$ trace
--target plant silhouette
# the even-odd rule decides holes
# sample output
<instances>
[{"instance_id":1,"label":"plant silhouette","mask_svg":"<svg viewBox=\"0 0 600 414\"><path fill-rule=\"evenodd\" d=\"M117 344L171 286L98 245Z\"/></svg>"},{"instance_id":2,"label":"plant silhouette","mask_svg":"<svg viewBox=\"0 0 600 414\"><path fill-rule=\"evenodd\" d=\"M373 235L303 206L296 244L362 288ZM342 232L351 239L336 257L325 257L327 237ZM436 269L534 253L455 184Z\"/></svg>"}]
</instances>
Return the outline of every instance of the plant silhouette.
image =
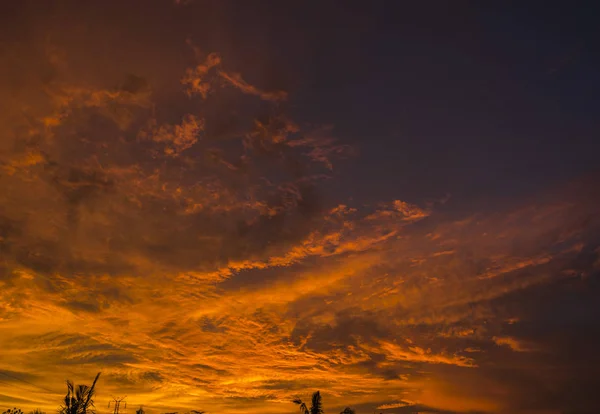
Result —
<instances>
[{"instance_id":1,"label":"plant silhouette","mask_svg":"<svg viewBox=\"0 0 600 414\"><path fill-rule=\"evenodd\" d=\"M69 380L67 380L67 388L68 390L64 400L64 405L60 407L59 414L95 414L94 405L95 386L100 375L98 372L91 386L83 385L79 385L75 388L74 384Z\"/></svg>"},{"instance_id":2,"label":"plant silhouette","mask_svg":"<svg viewBox=\"0 0 600 414\"><path fill-rule=\"evenodd\" d=\"M311 400L311 406L309 407L299 398L293 400L293 403L299 405L300 410L302 414L323 414L324 412L323 407L322 398L320 394L320 390L313 393Z\"/></svg>"},{"instance_id":3,"label":"plant silhouette","mask_svg":"<svg viewBox=\"0 0 600 414\"><path fill-rule=\"evenodd\" d=\"M342 412L341 410L340 414L356 414L355 410L349 407L346 407Z\"/></svg>"},{"instance_id":4,"label":"plant silhouette","mask_svg":"<svg viewBox=\"0 0 600 414\"><path fill-rule=\"evenodd\" d=\"M15 408L10 409L10 408L3 412L2 414L24 414L22 410L15 407Z\"/></svg>"}]
</instances>

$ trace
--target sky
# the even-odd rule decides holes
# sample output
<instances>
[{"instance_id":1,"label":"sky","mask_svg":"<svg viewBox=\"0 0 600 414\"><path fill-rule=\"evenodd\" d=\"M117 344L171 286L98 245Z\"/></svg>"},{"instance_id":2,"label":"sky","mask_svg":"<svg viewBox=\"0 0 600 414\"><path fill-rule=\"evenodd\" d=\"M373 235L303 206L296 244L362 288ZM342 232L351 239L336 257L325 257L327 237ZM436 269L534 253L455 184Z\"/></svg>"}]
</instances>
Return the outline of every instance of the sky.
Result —
<instances>
[{"instance_id":1,"label":"sky","mask_svg":"<svg viewBox=\"0 0 600 414\"><path fill-rule=\"evenodd\" d=\"M55 412L66 392L65 380L89 384L100 371L96 400L97 414L113 412L109 400L126 396L129 414L141 405L150 414L198 409L211 413L291 413L299 410L291 401L321 390L326 414L351 406L359 413L596 413L600 368L600 201L598 164L600 121L600 70L598 6L592 2L344 1L125 0L121 1L1 1L0 30L0 407Z\"/></svg>"}]
</instances>

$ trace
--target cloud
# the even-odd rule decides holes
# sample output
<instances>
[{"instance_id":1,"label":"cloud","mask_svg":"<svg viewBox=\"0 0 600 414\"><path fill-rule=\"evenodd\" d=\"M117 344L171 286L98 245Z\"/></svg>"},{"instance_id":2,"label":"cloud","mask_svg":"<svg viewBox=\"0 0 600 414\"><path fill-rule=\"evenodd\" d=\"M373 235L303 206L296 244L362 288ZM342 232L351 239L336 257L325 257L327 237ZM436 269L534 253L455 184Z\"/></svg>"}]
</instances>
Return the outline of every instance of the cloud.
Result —
<instances>
[{"instance_id":1,"label":"cloud","mask_svg":"<svg viewBox=\"0 0 600 414\"><path fill-rule=\"evenodd\" d=\"M329 170L333 170L333 159L340 157L346 158L353 154L354 150L351 146L338 144L335 139L331 137L333 126L326 126L310 132L301 137L289 141L288 145L292 147L307 147L311 149L306 154L312 161L324 164Z\"/></svg>"},{"instance_id":2,"label":"cloud","mask_svg":"<svg viewBox=\"0 0 600 414\"><path fill-rule=\"evenodd\" d=\"M82 383L102 369L98 400L102 405L111 393L127 393L129 405L143 404L150 413L199 408L217 412L281 412L291 408L291 398L321 388L329 411L350 406L400 410L406 404L432 411L524 412L536 409L594 406L596 371L581 375L581 366L597 367L596 339L600 217L592 186L561 189L481 210L457 197L442 203L405 199L391 187L385 200L341 200L332 189L345 178L337 163L357 153L341 139L334 139L335 127L308 125L287 113L281 102L294 96L253 85L228 69L226 55L196 53L189 69L174 57L169 40L130 52L144 65L114 59L108 66L98 50L110 33L108 29L96 39L25 53L13 45L18 73L2 78L0 165L0 370L31 382L3 381L0 401L53 410L63 396L66 377ZM136 67L145 76L129 74Z\"/></svg>"},{"instance_id":3,"label":"cloud","mask_svg":"<svg viewBox=\"0 0 600 414\"><path fill-rule=\"evenodd\" d=\"M208 77L210 72L221 64L221 57L215 53L210 53L206 58L204 62L200 63L192 69L188 68L184 77L182 78L181 83L187 86L187 91L188 95L199 94L202 98L206 99L212 87L212 83ZM197 48L194 48L197 57L200 53Z\"/></svg>"},{"instance_id":4,"label":"cloud","mask_svg":"<svg viewBox=\"0 0 600 414\"><path fill-rule=\"evenodd\" d=\"M263 100L275 102L284 101L288 98L287 92L283 91L275 91L267 92L245 81L239 73L229 72L222 69L222 59L218 53L211 53L206 56L204 62L200 63L193 69L188 69L181 82L188 87L187 91L189 95L193 95L197 94L206 99L217 83L218 78L225 84L233 87L245 94L256 96ZM188 42L196 53L199 58L203 53L189 41Z\"/></svg>"},{"instance_id":5,"label":"cloud","mask_svg":"<svg viewBox=\"0 0 600 414\"><path fill-rule=\"evenodd\" d=\"M409 402L403 402L405 401L401 402L393 403L383 404L375 408L383 410L398 408L404 407L410 405L414 405L413 403Z\"/></svg>"},{"instance_id":6,"label":"cloud","mask_svg":"<svg viewBox=\"0 0 600 414\"><path fill-rule=\"evenodd\" d=\"M192 115L187 115L180 124L172 126L170 125L163 125L158 128L154 128L150 133L144 131L140 133L139 138L144 139L149 136L152 141L159 143L165 143L165 147L164 151L166 155L176 156L188 149L198 142L198 135L204 130L204 120L198 118Z\"/></svg>"},{"instance_id":7,"label":"cloud","mask_svg":"<svg viewBox=\"0 0 600 414\"><path fill-rule=\"evenodd\" d=\"M521 341L515 338L511 337L496 337L496 336L491 339L499 346L507 346L512 350L516 352L529 352L533 350L531 347L525 344Z\"/></svg>"},{"instance_id":8,"label":"cloud","mask_svg":"<svg viewBox=\"0 0 600 414\"><path fill-rule=\"evenodd\" d=\"M447 364L468 367L474 366L474 360L462 356L440 355L432 354L431 350L426 350L417 346L408 346L406 350L393 343L382 341L381 344L381 350L387 354L387 358L392 361L400 360L401 361L408 361L423 362L437 364Z\"/></svg>"},{"instance_id":9,"label":"cloud","mask_svg":"<svg viewBox=\"0 0 600 414\"><path fill-rule=\"evenodd\" d=\"M219 71L218 73L220 77L232 86L238 89L244 93L257 96L264 100L277 102L278 101L283 101L287 99L287 94L285 91L265 92L250 84L249 84L243 80L240 74L236 73L230 73L223 71Z\"/></svg>"},{"instance_id":10,"label":"cloud","mask_svg":"<svg viewBox=\"0 0 600 414\"><path fill-rule=\"evenodd\" d=\"M395 217L405 221L415 221L423 219L430 215L431 212L418 206L401 200L394 200L390 203L381 204L380 208L374 213L367 218L374 220L384 218Z\"/></svg>"}]
</instances>

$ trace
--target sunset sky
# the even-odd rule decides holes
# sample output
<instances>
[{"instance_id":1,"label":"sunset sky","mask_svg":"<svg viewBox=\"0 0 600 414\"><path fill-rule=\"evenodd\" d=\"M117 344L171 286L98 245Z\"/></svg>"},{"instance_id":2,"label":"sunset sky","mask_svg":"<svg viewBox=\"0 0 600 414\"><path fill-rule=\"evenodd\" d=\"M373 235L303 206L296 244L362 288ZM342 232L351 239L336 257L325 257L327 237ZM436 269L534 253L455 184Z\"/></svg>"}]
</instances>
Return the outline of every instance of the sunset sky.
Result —
<instances>
[{"instance_id":1,"label":"sunset sky","mask_svg":"<svg viewBox=\"0 0 600 414\"><path fill-rule=\"evenodd\" d=\"M309 399L312 391L322 391L326 414L337 414L348 405L360 413L598 413L600 405L600 98L599 7L590 2L161 0L2 0L0 8L0 412L12 406L55 413L66 391L65 380L88 384L101 371L96 400L97 414L108 414L111 396L127 396L127 414L142 405L149 414L196 409L214 413L297 413L293 398Z\"/></svg>"}]
</instances>

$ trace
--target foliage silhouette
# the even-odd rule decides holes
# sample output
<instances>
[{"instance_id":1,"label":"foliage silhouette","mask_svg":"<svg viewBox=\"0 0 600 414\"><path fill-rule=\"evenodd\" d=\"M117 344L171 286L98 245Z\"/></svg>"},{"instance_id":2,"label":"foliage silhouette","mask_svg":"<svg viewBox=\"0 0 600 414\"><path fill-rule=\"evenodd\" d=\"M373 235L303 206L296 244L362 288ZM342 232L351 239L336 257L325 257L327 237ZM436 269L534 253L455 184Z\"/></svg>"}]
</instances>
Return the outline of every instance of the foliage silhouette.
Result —
<instances>
[{"instance_id":1,"label":"foliage silhouette","mask_svg":"<svg viewBox=\"0 0 600 414\"><path fill-rule=\"evenodd\" d=\"M320 391L316 391L312 396L311 401L311 406L309 407L299 398L293 400L293 403L299 405L300 410L302 414L323 414L324 412L323 407L322 398L320 394Z\"/></svg>"},{"instance_id":2,"label":"foliage silhouette","mask_svg":"<svg viewBox=\"0 0 600 414\"><path fill-rule=\"evenodd\" d=\"M4 411L3 414L24 414L22 410L15 407L15 408L10 409L10 408Z\"/></svg>"},{"instance_id":3,"label":"foliage silhouette","mask_svg":"<svg viewBox=\"0 0 600 414\"><path fill-rule=\"evenodd\" d=\"M67 380L67 388L68 390L64 400L64 405L59 408L59 414L95 414L94 398L96 384L100 375L100 371L96 376L91 386L83 385L79 385L75 388L73 384L70 380Z\"/></svg>"},{"instance_id":4,"label":"foliage silhouette","mask_svg":"<svg viewBox=\"0 0 600 414\"><path fill-rule=\"evenodd\" d=\"M355 410L349 407L346 407L342 412L341 410L340 414L356 414Z\"/></svg>"}]
</instances>

